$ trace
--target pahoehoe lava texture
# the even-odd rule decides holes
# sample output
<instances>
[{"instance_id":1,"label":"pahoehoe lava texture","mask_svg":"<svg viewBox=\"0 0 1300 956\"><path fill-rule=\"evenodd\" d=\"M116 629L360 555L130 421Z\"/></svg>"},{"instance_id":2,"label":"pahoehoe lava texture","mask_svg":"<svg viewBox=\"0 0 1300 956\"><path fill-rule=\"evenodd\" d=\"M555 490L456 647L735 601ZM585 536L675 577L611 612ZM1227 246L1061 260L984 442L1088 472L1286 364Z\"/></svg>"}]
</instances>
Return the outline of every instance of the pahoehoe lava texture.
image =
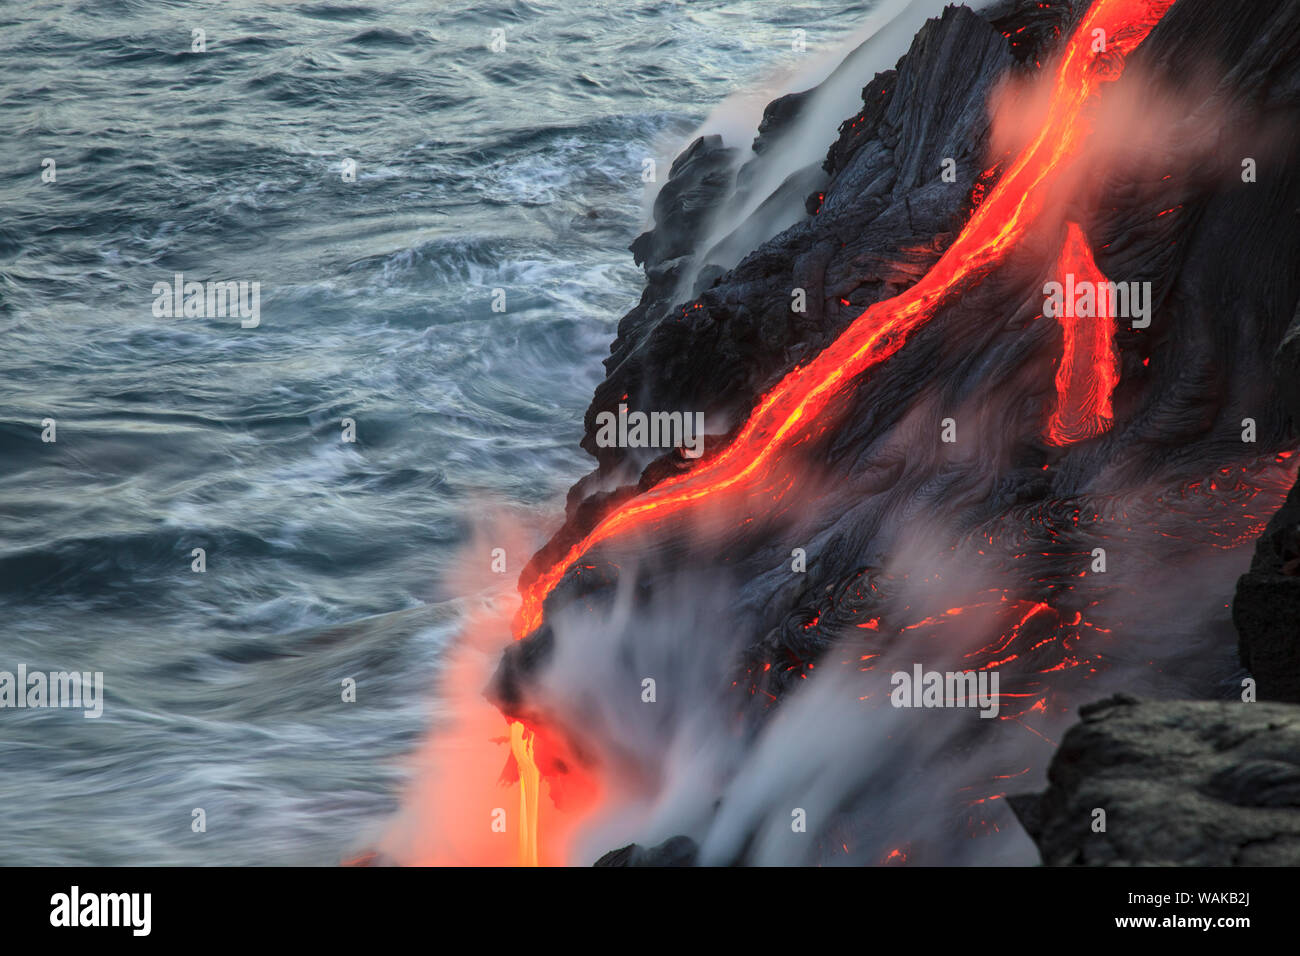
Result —
<instances>
[{"instance_id":1,"label":"pahoehoe lava texture","mask_svg":"<svg viewBox=\"0 0 1300 956\"><path fill-rule=\"evenodd\" d=\"M955 296L890 359L865 375L824 431L801 448L799 493L752 509L704 541L668 526L650 543L601 545L549 595L543 627L506 652L491 692L504 711L560 728L606 758L623 745L591 740L595 724L543 690L542 673L558 659L556 618L611 607L621 586L638 613L611 622L601 636L614 658L651 639L647 623L688 581L722 574L735 584L724 610L701 610L692 655L754 736L817 665L857 672L872 696L888 697L887 675L859 661L903 662L951 653L967 667L1000 667L1011 720L978 722L952 741L1026 732L1012 724L1037 719L1044 748L1079 702L1111 689L1222 696L1236 674L1225 604L1247 548L1295 477L1279 464L1295 446L1294 426L1269 372L1300 300L1300 0L1261 0L1243 11L1211 0L1178 0L1102 96L1130 99L1138 116L1176 113L1154 138L1135 130L1078 189L1059 220L1036 227L994 273ZM710 262L709 223L752 184L811 94L788 95L770 105L746 162L716 136L696 139L677 160L655 206L655 227L631 245L648 278L642 301L623 318L587 416L584 446L599 466L570 491L565 525L532 562L533 571L554 560L614 506L691 463L595 444L596 415L626 402L632 409L706 411L717 446L779 378L829 344L863 309L916 283L956 237L980 195L997 181L1007 157L992 155L991 97L1003 77L1036 75L1088 4L1013 2L978 11L953 6L923 27L894 70L863 78L862 109L828 134L826 161L777 189L804 189L804 217L727 269ZM1153 324L1115 330L1121 364L1113 427L1097 438L1061 448L1043 440L1063 334L1041 315L1043 287L1059 252L1064 219L1080 222L1100 270L1113 280L1152 283ZM1260 607L1300 579L1299 517L1276 532L1236 599L1243 660L1273 697L1295 699L1294 626ZM926 783L884 782L867 767L839 795L815 845L842 844L851 861L876 862L908 818L907 793ZM669 740L688 707L665 706L654 731ZM656 778L653 748L627 747L643 778ZM952 861L941 840L919 847L917 860ZM749 840L728 862L764 860L761 841ZM960 424L959 442L939 443L939 422L950 415ZM1094 547L1107 549L1110 573L1088 574ZM1258 152L1259 181L1242 182L1242 158ZM792 546L807 550L807 572L789 573ZM793 289L806 290L807 312L791 311ZM938 175L945 158L956 160L956 184ZM990 758L988 779L1017 770ZM1241 440L1245 418L1254 420L1255 442ZM1195 738L1196 708L1187 710L1185 732Z\"/></svg>"}]
</instances>

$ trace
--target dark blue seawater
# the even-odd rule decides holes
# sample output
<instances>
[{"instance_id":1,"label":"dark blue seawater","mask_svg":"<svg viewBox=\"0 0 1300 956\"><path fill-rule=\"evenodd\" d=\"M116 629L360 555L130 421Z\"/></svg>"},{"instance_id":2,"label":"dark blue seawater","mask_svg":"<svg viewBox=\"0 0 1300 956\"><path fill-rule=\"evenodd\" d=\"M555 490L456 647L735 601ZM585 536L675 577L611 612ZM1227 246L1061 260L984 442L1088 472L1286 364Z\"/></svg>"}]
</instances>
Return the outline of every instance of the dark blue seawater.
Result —
<instances>
[{"instance_id":1,"label":"dark blue seawater","mask_svg":"<svg viewBox=\"0 0 1300 956\"><path fill-rule=\"evenodd\" d=\"M667 162L714 106L792 61L791 29L808 30L810 51L850 33L873 3L811 2L324 2L3 0L0 24L0 669L104 671L105 716L94 721L73 710L0 710L0 863L333 863L398 805L407 755L436 713L437 660L459 613L448 575L484 501L504 502L553 524L567 486L587 469L580 421L619 317L638 300L642 279L625 247L644 226L642 158ZM244 329L237 317L156 317L154 283L185 279L260 282L260 325ZM358 703L341 703L340 679L358 680ZM192 548L206 549L206 572L192 571ZM356 421L356 443L342 442L342 419ZM193 809L206 811L207 832L192 831ZM207 52L190 52L195 29L203 29ZM495 288L506 290L506 312L492 311ZM42 442L43 420L54 419L56 441Z\"/></svg>"}]
</instances>

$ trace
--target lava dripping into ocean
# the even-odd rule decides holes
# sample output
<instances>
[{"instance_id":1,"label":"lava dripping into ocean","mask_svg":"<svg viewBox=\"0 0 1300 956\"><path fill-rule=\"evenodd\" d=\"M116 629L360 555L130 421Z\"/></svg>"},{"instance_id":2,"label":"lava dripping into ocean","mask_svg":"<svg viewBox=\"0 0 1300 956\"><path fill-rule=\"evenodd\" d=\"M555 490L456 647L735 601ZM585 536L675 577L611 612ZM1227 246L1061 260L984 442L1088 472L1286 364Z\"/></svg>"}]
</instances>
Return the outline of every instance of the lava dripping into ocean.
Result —
<instances>
[{"instance_id":1,"label":"lava dripping into ocean","mask_svg":"<svg viewBox=\"0 0 1300 956\"><path fill-rule=\"evenodd\" d=\"M583 559L614 542L678 536L692 512L707 513L711 522L758 528L788 508L811 479L807 458L833 440L859 389L941 311L980 288L1013 257L1046 259L1047 271L1105 283L1088 234L1087 146L1103 89L1123 74L1126 61L1173 5L1173 0L1096 0L1045 71L1048 102L1036 132L993 178L980 178L967 220L933 265L907 289L868 306L820 353L793 368L761 396L728 441L701 461L621 494L569 524L534 557L519 580L521 602L510 623L514 659L545 626L548 599L564 581L588 574L600 585L601 562ZM1020 505L999 519L963 531L958 541L926 553L924 576L868 567L801 609L800 631L773 653L752 650L730 688L774 705L818 667L863 673L937 646L975 672L1015 664L1000 696L1000 721L1054 743L1029 722L1037 715L1068 713L1084 681L1106 668L1115 649L1110 618L1093 611L1122 591L1130 608L1142 599L1138 589L1083 580L1097 541L1143 542L1133 550L1153 551L1150 541L1179 541L1191 527L1214 523L1195 548L1236 549L1252 540L1296 476L1291 453L1267 451L1178 486L1179 503L1171 507L1162 488ZM619 787L575 722L549 722L540 707L522 705L490 672L498 647L476 648L443 676L458 729L438 742L440 778L425 798L440 827L460 830L508 805L501 787L517 787L509 823L464 840L449 832L433 842L456 852L414 855L411 863L569 863L576 835L597 811L619 804ZM1055 368L1046 372L1055 398L1037 429L1044 445L1061 450L1103 436L1122 413L1114 396L1122 377L1115 316L1103 311L1091 321L1061 318ZM933 603L976 555L1000 561L1026 579L1023 587L964 587L975 599L938 608ZM1007 795L1007 783L1030 769L993 766L957 789L970 812L964 822L972 833L992 828L983 809ZM886 823L873 835L889 848L876 862L906 862L919 851L910 841L897 844ZM852 628L863 640L854 653L815 637ZM505 631L498 618L469 624L487 634ZM1051 572L1022 570L1042 559L1056 561ZM494 680L499 685L490 704L481 691ZM994 640L968 643L976 633L994 633ZM790 652L806 640L807 656ZM957 625L963 638L944 638Z\"/></svg>"}]
</instances>

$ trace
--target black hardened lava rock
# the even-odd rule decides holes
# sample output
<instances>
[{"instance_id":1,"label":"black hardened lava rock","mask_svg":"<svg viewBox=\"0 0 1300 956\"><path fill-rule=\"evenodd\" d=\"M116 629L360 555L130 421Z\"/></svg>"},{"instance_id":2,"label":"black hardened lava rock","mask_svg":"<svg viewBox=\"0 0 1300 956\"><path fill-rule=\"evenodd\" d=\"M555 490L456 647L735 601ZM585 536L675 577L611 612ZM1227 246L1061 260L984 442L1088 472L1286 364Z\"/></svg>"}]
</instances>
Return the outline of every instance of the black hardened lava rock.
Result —
<instances>
[{"instance_id":1,"label":"black hardened lava rock","mask_svg":"<svg viewBox=\"0 0 1300 956\"><path fill-rule=\"evenodd\" d=\"M1119 695L1080 708L1081 721L1066 734L1049 770L1050 787L1043 795L1011 797L1012 805L1036 842L1047 865L1245 865L1300 866L1300 707L1270 703L1142 700Z\"/></svg>"},{"instance_id":2,"label":"black hardened lava rock","mask_svg":"<svg viewBox=\"0 0 1300 956\"><path fill-rule=\"evenodd\" d=\"M987 104L995 82L1015 63L1005 39L991 24L965 7L953 7L924 27L897 70L867 78L862 113L845 121L829 149L822 209L756 249L695 300L671 298L682 269L708 251L695 248L706 203L730 198L722 170L731 158L717 137L704 137L687 147L655 204L655 228L633 242L634 256L646 267L647 285L641 303L623 318L606 364L608 373L586 414L584 446L608 472L622 459L623 451L595 446L596 416L626 400L633 408L689 408L739 421L759 395L798 360L824 348L866 305L899 292L932 265L964 213L963 204L977 178L989 130ZM759 140L771 139L796 110L774 104ZM936 173L944 157L957 159L957 183L938 183ZM793 288L807 289L807 312L791 311ZM682 206L669 200L677 194L691 198Z\"/></svg>"},{"instance_id":3,"label":"black hardened lava rock","mask_svg":"<svg viewBox=\"0 0 1300 956\"><path fill-rule=\"evenodd\" d=\"M1273 518L1260 541L1250 570L1239 579L1233 605L1233 619L1239 634L1239 650L1242 664L1256 680L1259 699L1300 703L1300 490L1298 486Z\"/></svg>"},{"instance_id":4,"label":"black hardened lava rock","mask_svg":"<svg viewBox=\"0 0 1300 956\"><path fill-rule=\"evenodd\" d=\"M696 862L698 848L692 840L684 836L675 836L654 847L644 847L633 844L608 852L592 865L598 867L673 867L692 866Z\"/></svg>"},{"instance_id":5,"label":"black hardened lava rock","mask_svg":"<svg viewBox=\"0 0 1300 956\"><path fill-rule=\"evenodd\" d=\"M1281 509L1274 515L1259 540L1250 570L1239 579L1233 606L1233 619L1239 635L1240 662L1256 678L1259 699L1300 703L1300 483L1291 492ZM1275 358L1277 386L1295 423L1300 421L1300 311L1298 311ZM1300 219L1300 208L1294 214Z\"/></svg>"}]
</instances>

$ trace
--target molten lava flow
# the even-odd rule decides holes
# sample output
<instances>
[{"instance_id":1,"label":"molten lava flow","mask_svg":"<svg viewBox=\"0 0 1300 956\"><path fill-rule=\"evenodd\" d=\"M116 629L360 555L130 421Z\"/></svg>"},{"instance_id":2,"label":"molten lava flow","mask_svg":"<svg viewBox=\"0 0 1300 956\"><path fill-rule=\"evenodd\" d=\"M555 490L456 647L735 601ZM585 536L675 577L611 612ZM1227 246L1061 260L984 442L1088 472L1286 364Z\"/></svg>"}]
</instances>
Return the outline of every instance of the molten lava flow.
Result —
<instances>
[{"instance_id":1,"label":"molten lava flow","mask_svg":"<svg viewBox=\"0 0 1300 956\"><path fill-rule=\"evenodd\" d=\"M533 756L533 734L529 733L521 722L513 721L510 726L510 741L511 751L519 771L520 795L519 866L538 866L538 826L540 774Z\"/></svg>"},{"instance_id":2,"label":"molten lava flow","mask_svg":"<svg viewBox=\"0 0 1300 956\"><path fill-rule=\"evenodd\" d=\"M1096 291L1093 316L1078 316L1071 307L1057 317L1063 328L1064 350L1056 375L1057 403L1048 425L1047 440L1053 444L1062 446L1095 437L1108 429L1113 419L1111 397L1119 378L1119 360L1113 337L1114 327L1109 298L1103 291L1107 280L1096 265L1081 228L1070 222L1056 271L1058 278L1070 289L1085 282Z\"/></svg>"},{"instance_id":3,"label":"molten lava flow","mask_svg":"<svg viewBox=\"0 0 1300 956\"><path fill-rule=\"evenodd\" d=\"M946 300L983 278L1037 221L1079 154L1090 130L1085 108L1100 85L1117 77L1128 54L1145 38L1174 0L1096 0L1067 44L1052 77L1050 105L1041 128L977 205L960 234L928 273L904 293L869 307L825 350L803 366L795 368L761 398L732 443L687 473L665 479L638 497L615 508L556 561L520 583L522 602L511 629L518 640L540 626L544 600L583 553L619 534L660 521L707 498L733 491L763 489L771 483L780 458L830 426L829 417L857 377L900 350L911 333L926 323ZM537 815L541 774L523 724L514 721L510 729L511 749L520 779L520 863L538 862ZM1091 333L1068 328L1064 383L1071 417L1091 424L1109 418L1109 387L1104 388L1104 406L1093 397L1094 388L1076 400L1075 369L1103 353ZM1063 259L1078 272L1096 269L1075 226Z\"/></svg>"},{"instance_id":4,"label":"molten lava flow","mask_svg":"<svg viewBox=\"0 0 1300 956\"><path fill-rule=\"evenodd\" d=\"M713 495L766 482L781 456L814 436L818 417L864 372L899 351L910 334L929 319L943 301L984 276L1023 235L1047 205L1051 189L1058 184L1090 132L1084 108L1102 82L1116 79L1127 56L1148 34L1174 0L1096 0L1069 41L1054 74L1049 110L1042 127L976 209L957 239L923 278L902 294L869 307L830 346L804 366L795 368L761 399L730 446L690 471L663 481L645 493L613 510L558 560L521 587L522 601L513 629L518 639L541 625L543 601L577 559L593 547L621 533L658 521Z\"/></svg>"},{"instance_id":5,"label":"molten lava flow","mask_svg":"<svg viewBox=\"0 0 1300 956\"><path fill-rule=\"evenodd\" d=\"M354 862L382 859L420 866L563 866L579 831L596 812L604 796L601 781L544 727L507 718L483 693L504 647L509 618L494 605L470 607L455 645L449 649L440 669L437 726L414 759L419 770L408 796L407 811L396 817L371 853L360 855ZM538 813L544 802L546 839L539 840ZM516 802L514 787L522 788Z\"/></svg>"}]
</instances>

